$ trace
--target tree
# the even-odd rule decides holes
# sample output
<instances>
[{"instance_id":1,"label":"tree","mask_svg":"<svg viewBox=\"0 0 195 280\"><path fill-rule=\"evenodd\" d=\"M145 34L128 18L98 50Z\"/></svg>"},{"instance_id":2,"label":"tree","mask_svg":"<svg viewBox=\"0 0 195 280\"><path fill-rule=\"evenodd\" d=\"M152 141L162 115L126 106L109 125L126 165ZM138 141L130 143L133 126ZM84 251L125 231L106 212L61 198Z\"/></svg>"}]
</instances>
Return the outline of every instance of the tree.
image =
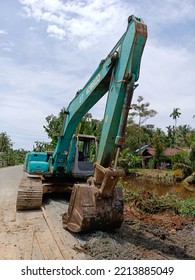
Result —
<instances>
[{"instance_id":1,"label":"tree","mask_svg":"<svg viewBox=\"0 0 195 280\"><path fill-rule=\"evenodd\" d=\"M0 162L1 166L11 166L21 164L25 163L24 162L25 156L27 151L20 149L17 150L13 149L13 144L11 140L10 136L8 136L6 132L2 132L1 134L0 132Z\"/></svg>"},{"instance_id":2,"label":"tree","mask_svg":"<svg viewBox=\"0 0 195 280\"><path fill-rule=\"evenodd\" d=\"M180 111L180 108L173 108L173 112L170 114L170 118L171 116L175 122L175 125L173 126L174 142L174 146L177 146L177 133L178 135L177 130L177 120L180 116L182 114L178 111Z\"/></svg>"},{"instance_id":3,"label":"tree","mask_svg":"<svg viewBox=\"0 0 195 280\"><path fill-rule=\"evenodd\" d=\"M47 125L43 126L48 136L51 140L51 145L49 146L53 149L54 149L57 143L59 135L62 130L63 124L64 124L66 115L65 114L65 108L62 108L58 116L56 116L52 114L46 117L46 119ZM102 128L102 121L95 119L93 119L91 114L87 113L82 119L78 126L76 131L75 132L82 134L94 135L95 136L100 137ZM45 145L48 146L44 143L35 143L36 145L35 149L45 149Z\"/></svg>"},{"instance_id":4,"label":"tree","mask_svg":"<svg viewBox=\"0 0 195 280\"><path fill-rule=\"evenodd\" d=\"M0 132L0 152L6 153L12 148L13 144L11 141L10 136L8 136L6 132L2 132L1 134Z\"/></svg>"},{"instance_id":5,"label":"tree","mask_svg":"<svg viewBox=\"0 0 195 280\"><path fill-rule=\"evenodd\" d=\"M101 134L102 126L102 121L95 119L94 120L91 113L87 113L82 119L78 126L77 132L81 134L93 135L99 138L100 138Z\"/></svg>"},{"instance_id":6,"label":"tree","mask_svg":"<svg viewBox=\"0 0 195 280\"><path fill-rule=\"evenodd\" d=\"M186 137L188 145L186 146L190 147L193 142L194 144L195 140L195 129L191 129L187 134Z\"/></svg>"},{"instance_id":7,"label":"tree","mask_svg":"<svg viewBox=\"0 0 195 280\"><path fill-rule=\"evenodd\" d=\"M60 132L62 128L65 116L65 108L62 108L58 115L59 116L56 116L52 114L46 117L46 119L47 125L45 125L43 126L48 136L51 140L51 145L53 149L54 149L57 143L58 139L59 135L60 137Z\"/></svg>"},{"instance_id":8,"label":"tree","mask_svg":"<svg viewBox=\"0 0 195 280\"><path fill-rule=\"evenodd\" d=\"M132 121L134 120L129 120L128 123L127 128L126 126L125 141L124 148L127 148L132 152L144 145L150 143L153 133L154 126L140 126L137 124Z\"/></svg>"},{"instance_id":9,"label":"tree","mask_svg":"<svg viewBox=\"0 0 195 280\"><path fill-rule=\"evenodd\" d=\"M154 110L149 108L150 104L149 102L143 103L144 98L142 96L138 96L136 104L131 104L131 106L132 112L130 112L128 122L126 129L125 147L129 148L132 152L141 146L150 143L154 128L154 125L143 125L149 118L153 117L158 113ZM138 118L137 122L135 122L134 118Z\"/></svg>"},{"instance_id":10,"label":"tree","mask_svg":"<svg viewBox=\"0 0 195 280\"><path fill-rule=\"evenodd\" d=\"M153 135L152 144L155 149L154 166L155 168L159 168L160 166L160 164L163 158L163 155L165 147L165 140L166 136L164 132L159 128L157 128Z\"/></svg>"},{"instance_id":11,"label":"tree","mask_svg":"<svg viewBox=\"0 0 195 280\"><path fill-rule=\"evenodd\" d=\"M174 121L175 119L175 131L177 128L177 119L180 117L181 113L180 111L179 113L180 109L181 108L173 108L173 111L170 115L170 117L172 117Z\"/></svg>"},{"instance_id":12,"label":"tree","mask_svg":"<svg viewBox=\"0 0 195 280\"><path fill-rule=\"evenodd\" d=\"M53 145L52 147L51 143L43 142L39 141L35 141L35 145L33 146L33 150L38 152L51 151L53 150Z\"/></svg>"},{"instance_id":13,"label":"tree","mask_svg":"<svg viewBox=\"0 0 195 280\"><path fill-rule=\"evenodd\" d=\"M177 132L177 146L184 147L188 147L190 146L189 139L189 135L192 129L191 128L189 125L180 125L179 127L178 125Z\"/></svg>"},{"instance_id":14,"label":"tree","mask_svg":"<svg viewBox=\"0 0 195 280\"><path fill-rule=\"evenodd\" d=\"M131 109L134 110L134 111L129 114L129 116L135 118L133 117L138 117L138 125L140 126L144 124L148 119L154 117L157 113L158 112L152 109L149 109L150 103L148 102L145 103L141 102L145 99L141 96L138 96L137 101L137 103L131 105Z\"/></svg>"},{"instance_id":15,"label":"tree","mask_svg":"<svg viewBox=\"0 0 195 280\"><path fill-rule=\"evenodd\" d=\"M174 147L175 145L175 131L172 126L168 125L170 126L166 127L167 129L167 137L166 146L169 147Z\"/></svg>"},{"instance_id":16,"label":"tree","mask_svg":"<svg viewBox=\"0 0 195 280\"><path fill-rule=\"evenodd\" d=\"M189 153L189 159L190 159L193 170L195 170L195 143L194 141L191 145Z\"/></svg>"},{"instance_id":17,"label":"tree","mask_svg":"<svg viewBox=\"0 0 195 280\"><path fill-rule=\"evenodd\" d=\"M1 134L0 132L0 156L1 166L5 166L10 165L11 154L12 148L13 145L11 141L10 136L8 136L6 132L2 132Z\"/></svg>"}]
</instances>

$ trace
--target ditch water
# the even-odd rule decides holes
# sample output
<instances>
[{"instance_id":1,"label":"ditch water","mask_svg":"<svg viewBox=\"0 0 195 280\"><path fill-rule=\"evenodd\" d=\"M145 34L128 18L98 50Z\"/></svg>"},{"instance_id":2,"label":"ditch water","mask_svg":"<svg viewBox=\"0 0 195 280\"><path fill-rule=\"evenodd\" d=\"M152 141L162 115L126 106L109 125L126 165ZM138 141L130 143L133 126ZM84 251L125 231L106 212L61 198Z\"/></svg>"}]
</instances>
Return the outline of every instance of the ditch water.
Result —
<instances>
[{"instance_id":1,"label":"ditch water","mask_svg":"<svg viewBox=\"0 0 195 280\"><path fill-rule=\"evenodd\" d=\"M195 197L195 185L192 185L188 187L191 189L188 189L181 184L183 183L178 183L173 180L170 180L170 178L166 181L165 179L161 178L154 178L150 179L146 178L132 176L128 176L121 182L122 186L126 188L127 189L136 189L140 188L153 192L159 196L165 195L166 193L170 193L178 196L179 198L184 199L188 198Z\"/></svg>"}]
</instances>

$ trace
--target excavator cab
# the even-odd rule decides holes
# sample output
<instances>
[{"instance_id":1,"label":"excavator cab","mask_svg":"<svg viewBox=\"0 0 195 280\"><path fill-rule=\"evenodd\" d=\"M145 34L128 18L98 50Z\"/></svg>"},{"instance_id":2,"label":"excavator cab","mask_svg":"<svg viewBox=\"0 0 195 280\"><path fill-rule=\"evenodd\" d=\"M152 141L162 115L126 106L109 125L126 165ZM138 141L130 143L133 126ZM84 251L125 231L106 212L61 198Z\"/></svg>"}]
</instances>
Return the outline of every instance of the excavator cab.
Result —
<instances>
[{"instance_id":1,"label":"excavator cab","mask_svg":"<svg viewBox=\"0 0 195 280\"><path fill-rule=\"evenodd\" d=\"M74 161L71 173L75 178L86 177L92 176L94 169L93 165L96 160L97 156L98 142L97 138L95 136L78 134L73 136L72 143L72 149L70 149L76 151L74 152L73 153Z\"/></svg>"}]
</instances>

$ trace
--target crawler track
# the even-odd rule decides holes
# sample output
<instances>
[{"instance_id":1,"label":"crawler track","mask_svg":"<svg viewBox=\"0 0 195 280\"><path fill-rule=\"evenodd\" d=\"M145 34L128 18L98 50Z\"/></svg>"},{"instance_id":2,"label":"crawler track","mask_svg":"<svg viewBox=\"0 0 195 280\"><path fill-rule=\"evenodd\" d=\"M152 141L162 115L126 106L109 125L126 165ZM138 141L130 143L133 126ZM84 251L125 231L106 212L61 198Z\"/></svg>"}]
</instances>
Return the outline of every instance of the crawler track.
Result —
<instances>
[{"instance_id":1,"label":"crawler track","mask_svg":"<svg viewBox=\"0 0 195 280\"><path fill-rule=\"evenodd\" d=\"M43 189L42 184L42 180L39 178L31 178L27 177L22 179L20 184L19 186L17 198L16 208L17 210L34 209L39 209L42 205Z\"/></svg>"}]
</instances>

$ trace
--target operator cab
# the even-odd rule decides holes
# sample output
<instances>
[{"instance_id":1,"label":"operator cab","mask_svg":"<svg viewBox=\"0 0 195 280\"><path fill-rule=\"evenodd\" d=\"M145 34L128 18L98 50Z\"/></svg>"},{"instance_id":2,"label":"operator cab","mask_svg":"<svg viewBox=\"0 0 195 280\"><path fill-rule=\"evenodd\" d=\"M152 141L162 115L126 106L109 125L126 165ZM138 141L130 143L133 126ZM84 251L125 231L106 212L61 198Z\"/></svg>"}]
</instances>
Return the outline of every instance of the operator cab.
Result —
<instances>
[{"instance_id":1,"label":"operator cab","mask_svg":"<svg viewBox=\"0 0 195 280\"><path fill-rule=\"evenodd\" d=\"M97 138L94 136L77 134L79 135L74 135L73 138L75 142L75 157L73 166L72 171L72 175L75 177L85 177L92 176L93 174L94 169L93 165L96 160L97 156L97 147L98 149Z\"/></svg>"}]
</instances>

